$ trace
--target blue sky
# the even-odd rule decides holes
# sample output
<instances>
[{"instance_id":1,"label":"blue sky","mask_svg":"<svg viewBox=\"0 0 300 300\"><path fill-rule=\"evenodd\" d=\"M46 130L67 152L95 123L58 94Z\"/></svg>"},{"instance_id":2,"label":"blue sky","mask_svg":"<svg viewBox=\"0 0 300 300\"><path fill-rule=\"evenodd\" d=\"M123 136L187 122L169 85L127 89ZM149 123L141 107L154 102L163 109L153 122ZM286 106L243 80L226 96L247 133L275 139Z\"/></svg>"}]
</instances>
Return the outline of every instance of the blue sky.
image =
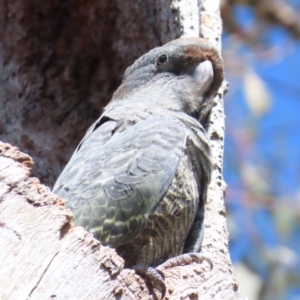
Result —
<instances>
[{"instance_id":1,"label":"blue sky","mask_svg":"<svg viewBox=\"0 0 300 300\"><path fill-rule=\"evenodd\" d=\"M265 255L269 250L285 247L298 255L298 261L289 267L297 273L298 279L288 284L285 293L287 299L294 299L300 296L300 151L300 41L296 41L282 28L275 26L263 31L258 39L258 45L249 45L241 41L236 42L231 36L225 33L223 39L223 50L233 52L236 57L244 66L245 70L250 69L262 80L267 88L271 101L270 109L261 117L253 116L247 104L245 92L243 86L243 71L236 75L229 64L233 61L227 63L226 77L232 89L225 97L226 131L224 161L224 178L229 187L226 199L229 222L235 224L229 226L231 239L230 248L231 257L234 263L242 261L263 278L270 275L269 262ZM252 10L243 6L238 6L234 9L235 19L244 30L251 30L256 21ZM253 181L253 185L247 186L242 175L243 167L248 164L254 166L265 185L260 186L260 182ZM300 1L294 0L294 4L300 6ZM288 267L282 264L282 268Z\"/></svg>"}]
</instances>

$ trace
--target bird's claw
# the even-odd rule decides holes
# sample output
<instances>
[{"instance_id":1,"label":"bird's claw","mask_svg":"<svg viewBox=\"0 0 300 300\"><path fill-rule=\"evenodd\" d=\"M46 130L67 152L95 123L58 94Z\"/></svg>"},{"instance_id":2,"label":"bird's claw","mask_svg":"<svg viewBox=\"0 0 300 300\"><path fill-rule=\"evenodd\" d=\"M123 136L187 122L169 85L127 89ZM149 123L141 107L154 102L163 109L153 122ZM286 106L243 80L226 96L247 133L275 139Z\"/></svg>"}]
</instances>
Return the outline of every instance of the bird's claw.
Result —
<instances>
[{"instance_id":1,"label":"bird's claw","mask_svg":"<svg viewBox=\"0 0 300 300\"><path fill-rule=\"evenodd\" d=\"M212 260L208 257L200 253L184 253L186 254L179 255L179 256L168 259L167 261L157 267L156 270L161 270L171 268L176 266L185 265L191 264L192 262L201 263L204 261L207 261L210 266L210 269L213 269L213 264Z\"/></svg>"},{"instance_id":2,"label":"bird's claw","mask_svg":"<svg viewBox=\"0 0 300 300\"><path fill-rule=\"evenodd\" d=\"M166 293L166 286L164 280L164 274L159 270L153 267L143 264L139 264L134 266L133 267L133 268L137 274L149 280L151 283L152 288L156 289L160 292L161 296L161 299L163 299Z\"/></svg>"},{"instance_id":3,"label":"bird's claw","mask_svg":"<svg viewBox=\"0 0 300 300\"><path fill-rule=\"evenodd\" d=\"M153 289L157 289L161 294L161 299L163 299L166 293L166 286L164 281L165 279L163 272L163 270L177 266L186 265L193 263L191 262L202 263L203 261L207 261L211 269L213 268L213 264L211 259L203 254L197 253L186 253L175 257L171 258L166 261L160 265L156 268L143 264L139 264L132 267L138 275L140 275L150 281Z\"/></svg>"}]
</instances>

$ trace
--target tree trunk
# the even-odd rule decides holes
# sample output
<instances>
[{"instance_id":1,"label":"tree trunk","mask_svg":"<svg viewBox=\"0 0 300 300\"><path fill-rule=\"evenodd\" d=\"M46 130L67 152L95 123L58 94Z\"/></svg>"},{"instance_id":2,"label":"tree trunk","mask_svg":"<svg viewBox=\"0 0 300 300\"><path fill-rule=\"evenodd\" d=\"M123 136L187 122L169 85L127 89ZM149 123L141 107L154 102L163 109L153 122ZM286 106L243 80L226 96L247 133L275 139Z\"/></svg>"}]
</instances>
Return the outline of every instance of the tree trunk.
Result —
<instances>
[{"instance_id":1,"label":"tree trunk","mask_svg":"<svg viewBox=\"0 0 300 300\"><path fill-rule=\"evenodd\" d=\"M47 0L40 2L29 0L0 1L1 16L0 81L0 139L15 145L32 156L36 164L32 171L44 184L51 185L57 177L89 125L100 115L102 107L108 102L113 92L119 84L125 68L147 50L181 36L203 36L220 48L221 23L219 13L219 0L187 0L95 1L69 1ZM124 269L124 262L112 249L103 246L82 228L70 225L71 215L61 200L35 178L30 177L33 162L31 158L8 144L0 143L0 240L1 249L0 270L0 299L156 299L161 296L131 269ZM224 132L224 120L222 99L226 86L225 82L216 98L210 127L210 131L214 160L214 170L206 207L206 232L202 252L212 259L214 266L212 271L206 262L170 268L163 271L167 288L166 299L241 299L228 252L228 234L226 228L224 201L225 185L222 178L222 163Z\"/></svg>"}]
</instances>

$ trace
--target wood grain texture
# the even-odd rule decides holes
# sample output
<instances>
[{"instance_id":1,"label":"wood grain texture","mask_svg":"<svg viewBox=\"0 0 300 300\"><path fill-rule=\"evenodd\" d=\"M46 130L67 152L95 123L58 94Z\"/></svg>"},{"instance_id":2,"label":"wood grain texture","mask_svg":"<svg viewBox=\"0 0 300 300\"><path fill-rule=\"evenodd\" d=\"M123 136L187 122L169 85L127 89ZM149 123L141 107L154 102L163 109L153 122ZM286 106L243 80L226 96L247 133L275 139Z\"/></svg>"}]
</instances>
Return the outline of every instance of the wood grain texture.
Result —
<instances>
[{"instance_id":1,"label":"wood grain texture","mask_svg":"<svg viewBox=\"0 0 300 300\"><path fill-rule=\"evenodd\" d=\"M124 263L122 259L116 255L115 251L103 246L88 233L78 227L74 228L70 224L71 214L64 206L63 202L46 187L40 184L36 178L29 177L31 168L33 163L30 157L18 151L18 149L7 144L0 143L0 177L1 181L0 220L0 240L1 250L0 273L1 282L0 299L110 299L113 292L119 284L116 278L123 268Z\"/></svg>"}]
</instances>

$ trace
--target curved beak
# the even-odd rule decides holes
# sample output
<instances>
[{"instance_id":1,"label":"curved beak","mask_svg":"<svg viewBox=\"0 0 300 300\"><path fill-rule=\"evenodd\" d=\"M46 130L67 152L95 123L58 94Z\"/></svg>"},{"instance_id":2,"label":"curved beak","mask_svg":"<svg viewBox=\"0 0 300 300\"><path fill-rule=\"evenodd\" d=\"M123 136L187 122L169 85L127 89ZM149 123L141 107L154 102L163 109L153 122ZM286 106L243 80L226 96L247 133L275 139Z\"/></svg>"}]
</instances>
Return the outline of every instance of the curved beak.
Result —
<instances>
[{"instance_id":1,"label":"curved beak","mask_svg":"<svg viewBox=\"0 0 300 300\"><path fill-rule=\"evenodd\" d=\"M213 67L211 62L207 59L206 61L199 63L194 69L191 75L195 81L198 86L197 88L201 94L202 95L206 93L209 89L213 81L214 77Z\"/></svg>"}]
</instances>

